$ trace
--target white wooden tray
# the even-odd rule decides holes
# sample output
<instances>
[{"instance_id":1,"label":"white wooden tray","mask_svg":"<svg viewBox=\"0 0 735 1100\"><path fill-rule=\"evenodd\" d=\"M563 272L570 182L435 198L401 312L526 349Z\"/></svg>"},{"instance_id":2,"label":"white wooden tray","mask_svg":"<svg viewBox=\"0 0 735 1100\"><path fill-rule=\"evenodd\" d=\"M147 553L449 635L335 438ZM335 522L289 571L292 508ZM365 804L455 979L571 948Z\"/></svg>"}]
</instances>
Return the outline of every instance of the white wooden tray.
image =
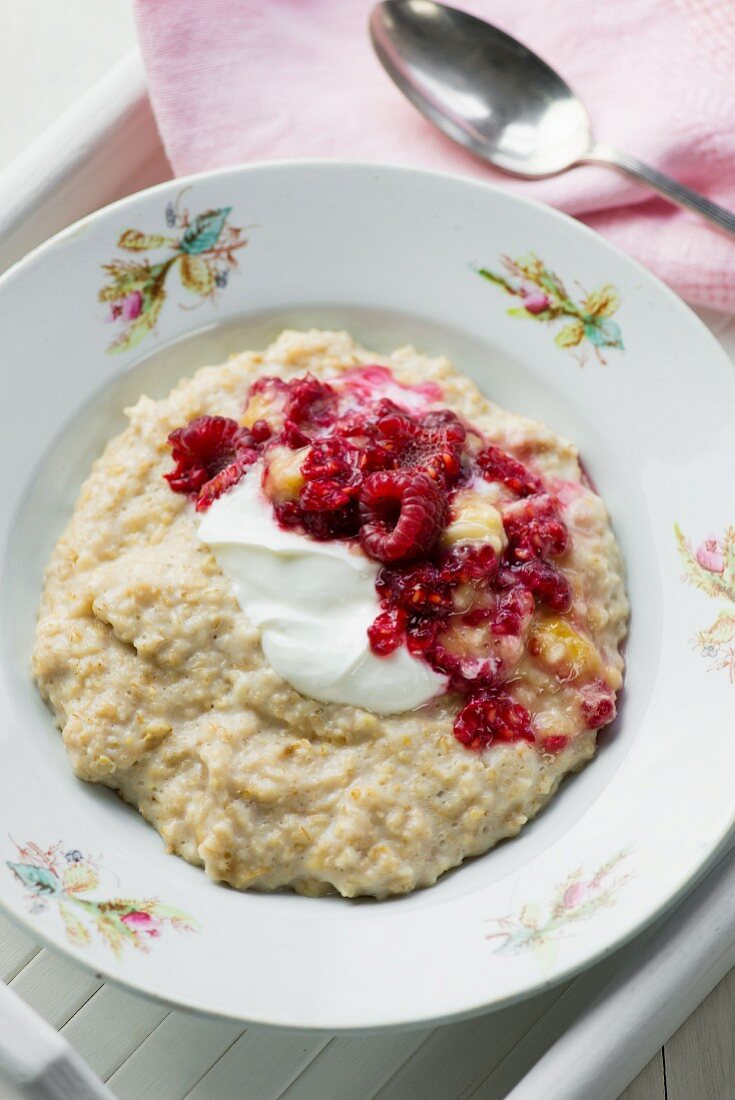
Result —
<instances>
[{"instance_id":1,"label":"white wooden tray","mask_svg":"<svg viewBox=\"0 0 735 1100\"><path fill-rule=\"evenodd\" d=\"M117 1097L139 1100L228 1100L232 1098L318 1100L461 1100L615 1100L655 1052L735 963L735 851L731 851L677 910L626 948L569 984L491 1016L428 1030L362 1037L275 1034L173 1012L122 991L45 950L0 917L0 976L69 1040ZM0 271L59 229L101 205L170 176L147 99L141 58L133 51L0 176ZM713 314L702 315L735 358L735 320Z\"/></svg>"}]
</instances>

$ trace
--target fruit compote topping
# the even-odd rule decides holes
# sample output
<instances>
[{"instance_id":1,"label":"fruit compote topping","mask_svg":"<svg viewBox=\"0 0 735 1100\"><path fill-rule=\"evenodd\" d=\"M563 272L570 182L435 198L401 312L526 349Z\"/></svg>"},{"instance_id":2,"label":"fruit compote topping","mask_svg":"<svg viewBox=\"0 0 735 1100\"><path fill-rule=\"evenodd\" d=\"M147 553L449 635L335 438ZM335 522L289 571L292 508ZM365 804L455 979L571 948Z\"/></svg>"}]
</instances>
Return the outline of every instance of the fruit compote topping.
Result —
<instances>
[{"instance_id":1,"label":"fruit compote topping","mask_svg":"<svg viewBox=\"0 0 735 1100\"><path fill-rule=\"evenodd\" d=\"M200 512L240 481L254 462L262 465L262 487L280 526L317 541L338 540L358 547L380 566L375 583L380 611L367 632L372 653L386 657L402 646L446 679L447 687L462 697L454 724L455 737L469 749L482 750L496 742L535 741L546 754L565 750L567 736L536 730L530 712L513 697L513 680L526 653L539 660L562 685L574 679L581 725L594 730L610 722L615 714L614 694L605 681L597 649L571 621L573 590L561 565L571 543L559 500L539 474L439 403L442 391L433 383L404 387L384 366L355 367L327 383L309 374L288 381L275 377L261 377L250 388L242 420L203 415L168 436L176 468L165 475L173 491L190 494Z\"/></svg>"}]
</instances>

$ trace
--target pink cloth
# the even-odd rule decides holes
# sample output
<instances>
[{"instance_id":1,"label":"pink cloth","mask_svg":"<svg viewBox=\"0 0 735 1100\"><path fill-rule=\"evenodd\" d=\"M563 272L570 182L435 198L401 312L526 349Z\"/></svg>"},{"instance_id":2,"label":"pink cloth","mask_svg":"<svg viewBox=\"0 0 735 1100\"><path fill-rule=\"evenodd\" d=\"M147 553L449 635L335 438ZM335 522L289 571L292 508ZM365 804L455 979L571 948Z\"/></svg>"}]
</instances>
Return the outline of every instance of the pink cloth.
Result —
<instances>
[{"instance_id":1,"label":"pink cloth","mask_svg":"<svg viewBox=\"0 0 735 1100\"><path fill-rule=\"evenodd\" d=\"M306 157L359 158L462 172L552 204L577 216L644 263L691 302L735 311L735 243L692 214L676 209L608 168L582 167L548 181L511 181L470 156L432 128L399 94L374 57L365 26L373 0L137 0L138 27L156 118L175 173L182 174L255 160ZM655 165L731 209L735 208L735 1L724 0L465 0L464 6L521 39L559 69L587 103L597 137Z\"/></svg>"}]
</instances>

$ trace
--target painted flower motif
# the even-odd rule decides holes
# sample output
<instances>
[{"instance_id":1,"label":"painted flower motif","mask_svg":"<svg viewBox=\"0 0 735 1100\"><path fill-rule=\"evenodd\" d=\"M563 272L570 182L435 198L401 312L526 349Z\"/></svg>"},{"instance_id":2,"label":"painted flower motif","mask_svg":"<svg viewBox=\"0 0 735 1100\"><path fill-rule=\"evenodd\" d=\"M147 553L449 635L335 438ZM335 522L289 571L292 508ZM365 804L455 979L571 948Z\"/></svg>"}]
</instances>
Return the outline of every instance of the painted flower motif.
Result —
<instances>
[{"instance_id":1,"label":"painted flower motif","mask_svg":"<svg viewBox=\"0 0 735 1100\"><path fill-rule=\"evenodd\" d=\"M562 907L566 910L572 910L577 908L585 902L590 895L590 884L585 882L574 882L568 887L563 896L562 901Z\"/></svg>"},{"instance_id":2,"label":"painted flower motif","mask_svg":"<svg viewBox=\"0 0 735 1100\"><path fill-rule=\"evenodd\" d=\"M722 545L715 539L711 538L704 541L697 549L695 554L696 560L702 567L710 572L720 574L724 573L725 566L725 562Z\"/></svg>"},{"instance_id":3,"label":"painted flower motif","mask_svg":"<svg viewBox=\"0 0 735 1100\"><path fill-rule=\"evenodd\" d=\"M211 209L191 218L187 209L180 207L183 191L175 203L168 202L164 212L166 228L178 231L177 235L146 233L136 229L126 229L118 239L118 247L132 256L115 259L103 266L109 280L99 291L99 301L110 304L106 320L120 326L120 331L108 348L109 353L126 352L138 345L155 328L166 297L172 271L177 270L182 289L202 300L215 301L217 292L227 286L230 272L238 266L236 252L248 244L242 229L229 224L230 207ZM153 261L149 253L158 254L158 260Z\"/></svg>"},{"instance_id":4,"label":"painted flower motif","mask_svg":"<svg viewBox=\"0 0 735 1100\"><path fill-rule=\"evenodd\" d=\"M533 252L515 259L507 255L500 256L506 274L499 274L483 267L476 269L482 277L504 289L509 294L520 299L520 306L511 308L507 311L510 316L530 318L552 324L565 321L555 334L555 342L558 347L570 351L584 365L588 348L592 348L599 362L605 364L602 348L624 349L621 330L617 322L611 319L620 304L618 291L613 285L607 284L589 293L583 291L584 296L578 302L572 298L559 275L548 268Z\"/></svg>"},{"instance_id":5,"label":"painted flower motif","mask_svg":"<svg viewBox=\"0 0 735 1100\"><path fill-rule=\"evenodd\" d=\"M624 848L590 875L585 875L583 868L577 869L558 885L549 903L544 906L536 902L527 902L516 917L491 918L499 929L487 936L487 940L496 940L495 954L519 954L531 948L546 965L552 960L554 943L576 922L589 919L602 909L611 907L615 902L618 892L630 879L630 874L617 872L623 861L629 857L630 851Z\"/></svg>"},{"instance_id":6,"label":"painted flower motif","mask_svg":"<svg viewBox=\"0 0 735 1100\"><path fill-rule=\"evenodd\" d=\"M121 920L130 928L135 932L147 935L152 937L156 937L160 935L160 922L154 919L149 913L136 910L121 916Z\"/></svg>"},{"instance_id":7,"label":"painted flower motif","mask_svg":"<svg viewBox=\"0 0 735 1100\"><path fill-rule=\"evenodd\" d=\"M721 539L711 537L704 540L696 549L685 537L679 526L675 524L674 529L680 556L684 566L683 579L717 602L718 613L714 622L708 627L697 632L692 645L711 661L710 670L727 670L731 682L735 683L735 527L728 528Z\"/></svg>"},{"instance_id":8,"label":"painted flower motif","mask_svg":"<svg viewBox=\"0 0 735 1100\"><path fill-rule=\"evenodd\" d=\"M19 854L18 862L7 861L7 866L27 892L30 912L38 915L55 904L64 924L68 939L78 945L88 945L95 932L119 958L126 944L147 952L149 939L160 937L167 925L182 931L198 930L198 924L183 911L164 905L155 898L143 899L100 899L88 897L89 893L100 886L99 861L75 848L63 852L61 842L45 850L31 841L23 846L15 844Z\"/></svg>"}]
</instances>

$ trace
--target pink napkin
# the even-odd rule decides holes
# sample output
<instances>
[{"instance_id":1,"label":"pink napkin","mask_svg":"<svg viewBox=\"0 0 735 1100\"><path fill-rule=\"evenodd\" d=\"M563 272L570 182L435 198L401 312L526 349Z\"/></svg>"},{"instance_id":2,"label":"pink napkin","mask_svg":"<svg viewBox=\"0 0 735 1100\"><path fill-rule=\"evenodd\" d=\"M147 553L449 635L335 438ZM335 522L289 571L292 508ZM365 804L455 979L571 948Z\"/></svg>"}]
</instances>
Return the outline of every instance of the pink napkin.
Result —
<instances>
[{"instance_id":1,"label":"pink napkin","mask_svg":"<svg viewBox=\"0 0 735 1100\"><path fill-rule=\"evenodd\" d=\"M339 156L460 171L554 205L578 217L643 262L691 302L735 311L735 243L691 214L677 209L609 169L583 166L553 180L517 182L492 171L434 130L397 92L372 53L366 28L372 0L136 0L139 35L148 74L152 101L166 150L177 175L253 160ZM731 209L735 208L735 7L733 0L539 0L455 0L519 38L559 69L586 102L599 138L649 162Z\"/></svg>"}]
</instances>

